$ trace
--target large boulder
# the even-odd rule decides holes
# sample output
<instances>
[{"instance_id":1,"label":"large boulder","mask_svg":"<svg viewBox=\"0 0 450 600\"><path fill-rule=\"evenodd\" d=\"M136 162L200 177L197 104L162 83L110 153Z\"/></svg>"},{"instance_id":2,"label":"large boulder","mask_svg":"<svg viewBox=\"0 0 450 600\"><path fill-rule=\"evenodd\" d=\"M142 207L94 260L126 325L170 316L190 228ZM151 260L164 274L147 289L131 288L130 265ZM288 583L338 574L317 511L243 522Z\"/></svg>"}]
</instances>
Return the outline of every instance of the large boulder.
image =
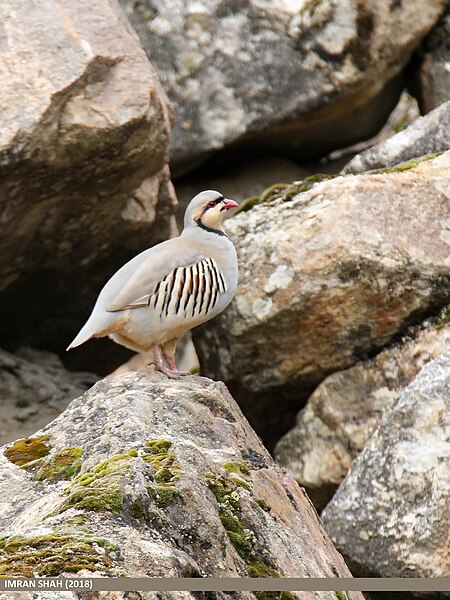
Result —
<instances>
[{"instance_id":1,"label":"large boulder","mask_svg":"<svg viewBox=\"0 0 450 600\"><path fill-rule=\"evenodd\" d=\"M277 467L223 385L197 376L171 381L161 374L148 371L106 378L70 404L64 413L33 437L15 442L0 451L0 483L2 491L0 510L1 546L0 571L1 575L55 575L90 571L105 575L179 577L238 577L243 576L346 577L350 575L345 563L329 541L309 500L293 479ZM301 598L335 599L335 592L302 593ZM354 593L349 598L362 600L362 594ZM246 593L243 598L255 598L254 594Z\"/></svg>"},{"instance_id":2,"label":"large boulder","mask_svg":"<svg viewBox=\"0 0 450 600\"><path fill-rule=\"evenodd\" d=\"M395 2L383 0L362 3L356 0L300 0L296 2L250 0L246 2L206 0L199 2L172 0L166 2L121 0L122 5L158 72L176 112L172 151L173 165L178 168L198 162L211 152L240 141L245 148L274 150L299 158L314 155L369 137L382 125L398 99L402 86L395 78L407 63L412 53L443 12L446 0Z\"/></svg>"},{"instance_id":3,"label":"large boulder","mask_svg":"<svg viewBox=\"0 0 450 600\"><path fill-rule=\"evenodd\" d=\"M394 135L385 141L355 156L343 169L344 174L356 174L372 169L377 169L391 167L403 162L407 162L419 157L446 151L450 148L450 100L425 116L419 118L404 130Z\"/></svg>"},{"instance_id":4,"label":"large boulder","mask_svg":"<svg viewBox=\"0 0 450 600\"><path fill-rule=\"evenodd\" d=\"M0 106L0 192L2 234L0 244L0 338L5 347L28 345L59 351L66 347L88 314L99 290L108 278L121 264L139 251L170 236L173 229L174 196L167 166L170 125L166 99L157 77L137 39L115 2L78 0L67 3L60 0L22 1L5 0L0 6Z\"/></svg>"},{"instance_id":5,"label":"large boulder","mask_svg":"<svg viewBox=\"0 0 450 600\"><path fill-rule=\"evenodd\" d=\"M415 75L415 85L421 109L423 113L427 113L441 104L450 100L450 9L448 9L446 14L439 22L429 35L420 51L420 64Z\"/></svg>"},{"instance_id":6,"label":"large boulder","mask_svg":"<svg viewBox=\"0 0 450 600\"><path fill-rule=\"evenodd\" d=\"M312 190L296 194L304 185L294 186L280 199L257 205L228 222L228 230L237 247L240 273L236 297L226 312L193 332L203 374L226 381L257 430L270 445L293 425L294 417L313 388L332 372L347 368L380 349L411 324L440 309L448 300L450 289L450 198L450 151L436 158L391 169L385 173L339 177L316 185Z\"/></svg>"},{"instance_id":7,"label":"large boulder","mask_svg":"<svg viewBox=\"0 0 450 600\"><path fill-rule=\"evenodd\" d=\"M82 372L71 372L65 369L58 356L45 351L28 348L24 348L13 354L0 350L0 409L2 417L0 425L0 445L20 437L26 437L47 424L64 410L71 400L77 397L89 388L99 378L94 374Z\"/></svg>"},{"instance_id":8,"label":"large boulder","mask_svg":"<svg viewBox=\"0 0 450 600\"><path fill-rule=\"evenodd\" d=\"M349 560L355 574L383 577L450 577L449 551L450 485L450 352L427 364L404 392L394 408L386 417L364 450L354 462L349 474L322 515L326 529L338 547Z\"/></svg>"},{"instance_id":9,"label":"large boulder","mask_svg":"<svg viewBox=\"0 0 450 600\"><path fill-rule=\"evenodd\" d=\"M297 425L281 439L275 450L275 458L306 490L317 508L323 508L345 477L354 459L363 449L380 424L382 419L395 404L402 392L426 363L439 356L450 347L450 325L440 327L429 327L419 331L413 338L385 350L372 360L360 363L346 370L330 375L321 383L308 400L306 407L297 415Z\"/></svg>"}]
</instances>

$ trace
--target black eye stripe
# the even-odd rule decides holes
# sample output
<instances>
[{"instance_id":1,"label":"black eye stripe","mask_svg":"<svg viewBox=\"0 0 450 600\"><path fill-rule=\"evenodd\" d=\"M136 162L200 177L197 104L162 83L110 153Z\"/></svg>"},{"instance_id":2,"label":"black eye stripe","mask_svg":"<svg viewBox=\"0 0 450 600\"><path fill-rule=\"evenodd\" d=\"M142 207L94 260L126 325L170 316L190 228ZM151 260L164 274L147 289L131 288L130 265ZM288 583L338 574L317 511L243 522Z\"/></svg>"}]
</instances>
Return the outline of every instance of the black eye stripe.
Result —
<instances>
[{"instance_id":1,"label":"black eye stripe","mask_svg":"<svg viewBox=\"0 0 450 600\"><path fill-rule=\"evenodd\" d=\"M204 208L201 214L202 217L208 209L213 208L213 206L210 206L210 203L214 203L214 206L216 206L224 200L225 200L225 196L221 196L216 199L209 201Z\"/></svg>"}]
</instances>

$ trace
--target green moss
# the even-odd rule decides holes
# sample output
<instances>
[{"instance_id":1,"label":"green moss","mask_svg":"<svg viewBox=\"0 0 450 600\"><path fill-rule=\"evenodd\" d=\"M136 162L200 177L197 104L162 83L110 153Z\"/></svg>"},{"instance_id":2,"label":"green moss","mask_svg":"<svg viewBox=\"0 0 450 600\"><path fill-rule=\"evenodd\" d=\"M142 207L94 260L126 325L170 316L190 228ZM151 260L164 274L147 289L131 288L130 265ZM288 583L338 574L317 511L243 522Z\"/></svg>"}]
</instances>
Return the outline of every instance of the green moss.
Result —
<instances>
[{"instance_id":1,"label":"green moss","mask_svg":"<svg viewBox=\"0 0 450 600\"><path fill-rule=\"evenodd\" d=\"M434 320L437 331L438 330L445 328L450 322L450 304L449 304L442 309L439 315L435 321Z\"/></svg>"},{"instance_id":2,"label":"green moss","mask_svg":"<svg viewBox=\"0 0 450 600\"><path fill-rule=\"evenodd\" d=\"M224 469L227 471L231 480L238 485L245 488L245 489L250 490L249 479L250 468L249 464L245 461L235 462L230 461L223 464Z\"/></svg>"},{"instance_id":3,"label":"green moss","mask_svg":"<svg viewBox=\"0 0 450 600\"><path fill-rule=\"evenodd\" d=\"M259 498L258 497L255 501L264 511L269 512L270 512L271 509L264 500L265 499Z\"/></svg>"},{"instance_id":4,"label":"green moss","mask_svg":"<svg viewBox=\"0 0 450 600\"><path fill-rule=\"evenodd\" d=\"M166 508L170 503L174 502L177 498L181 497L181 492L172 485L155 485L151 484L147 486L147 491L150 497L158 508Z\"/></svg>"},{"instance_id":5,"label":"green moss","mask_svg":"<svg viewBox=\"0 0 450 600\"><path fill-rule=\"evenodd\" d=\"M253 531L246 527L238 490L238 486L242 487L241 483L237 483L232 478L237 469L246 476L245 470L249 471L247 463L227 463L227 477L216 475L212 473L205 474L206 483L214 495L218 505L219 517L230 541L239 555L245 562L247 572L250 577L278 577L279 575L275 568L265 560L261 559L258 546L258 541ZM262 595L257 598L289 598L277 595L273 596ZM260 592L265 595L270 592Z\"/></svg>"},{"instance_id":6,"label":"green moss","mask_svg":"<svg viewBox=\"0 0 450 600\"><path fill-rule=\"evenodd\" d=\"M435 158L439 156L444 152L440 152L431 154L419 157L409 161L396 165L392 167L380 169L375 169L367 172L367 174L388 174L406 171L417 167L420 163L435 159Z\"/></svg>"},{"instance_id":7,"label":"green moss","mask_svg":"<svg viewBox=\"0 0 450 600\"><path fill-rule=\"evenodd\" d=\"M45 436L33 437L21 439L15 442L4 451L4 454L7 459L15 465L22 466L35 460L43 457L49 454L51 450L51 446L46 443L49 437Z\"/></svg>"},{"instance_id":8,"label":"green moss","mask_svg":"<svg viewBox=\"0 0 450 600\"><path fill-rule=\"evenodd\" d=\"M302 14L308 13L311 17L313 17L317 9L320 5L322 0L305 0L300 12Z\"/></svg>"},{"instance_id":9,"label":"green moss","mask_svg":"<svg viewBox=\"0 0 450 600\"><path fill-rule=\"evenodd\" d=\"M45 481L54 482L62 480L70 480L80 471L82 463L82 456L83 452L82 448L76 447L69 447L48 456L40 460L39 469L34 477L38 481Z\"/></svg>"},{"instance_id":10,"label":"green moss","mask_svg":"<svg viewBox=\"0 0 450 600\"><path fill-rule=\"evenodd\" d=\"M121 480L129 471L131 458L138 455L137 450L133 449L123 454L116 455L94 466L91 471L76 476L66 491L68 497L61 505L57 511L59 513L73 507L77 509L97 512L102 511L120 512L123 508L123 498Z\"/></svg>"},{"instance_id":11,"label":"green moss","mask_svg":"<svg viewBox=\"0 0 450 600\"><path fill-rule=\"evenodd\" d=\"M55 531L49 534L36 536L11 536L0 540L0 576L57 576L65 572L76 572L82 569L96 570L111 573L112 567L110 552L119 550L116 546L106 539L77 534L66 534Z\"/></svg>"},{"instance_id":12,"label":"green moss","mask_svg":"<svg viewBox=\"0 0 450 600\"><path fill-rule=\"evenodd\" d=\"M256 597L260 600L295 600L295 596L290 592L282 591L262 591L258 592L254 592ZM265 577L266 575L254 575L256 577L260 576Z\"/></svg>"},{"instance_id":13,"label":"green moss","mask_svg":"<svg viewBox=\"0 0 450 600\"><path fill-rule=\"evenodd\" d=\"M240 207L235 213L235 215L241 212L246 212L258 204L269 203L278 199L284 202L289 202L295 196L311 189L317 183L335 178L338 175L324 174L315 174L305 178L301 181L289 184L285 183L278 183L273 185L268 188L259 196L253 196L245 200Z\"/></svg>"},{"instance_id":14,"label":"green moss","mask_svg":"<svg viewBox=\"0 0 450 600\"><path fill-rule=\"evenodd\" d=\"M335 591L335 594L338 600L348 600L348 596L346 592L342 591Z\"/></svg>"},{"instance_id":15,"label":"green moss","mask_svg":"<svg viewBox=\"0 0 450 600\"><path fill-rule=\"evenodd\" d=\"M141 456L144 461L153 466L153 477L156 483L160 485L173 485L184 473L174 454L168 451L173 443L168 440L161 439L146 442Z\"/></svg>"}]
</instances>

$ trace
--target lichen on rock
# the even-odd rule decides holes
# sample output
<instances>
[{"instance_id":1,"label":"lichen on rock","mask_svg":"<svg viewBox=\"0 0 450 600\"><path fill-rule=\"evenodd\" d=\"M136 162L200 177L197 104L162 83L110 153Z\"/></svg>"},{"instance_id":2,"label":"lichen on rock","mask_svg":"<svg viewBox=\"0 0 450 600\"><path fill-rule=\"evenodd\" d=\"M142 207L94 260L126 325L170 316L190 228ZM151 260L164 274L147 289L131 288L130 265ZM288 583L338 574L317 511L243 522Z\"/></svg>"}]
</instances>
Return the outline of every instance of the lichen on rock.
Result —
<instances>
[{"instance_id":1,"label":"lichen on rock","mask_svg":"<svg viewBox=\"0 0 450 600\"><path fill-rule=\"evenodd\" d=\"M47 443L48 437L46 436L41 436L37 437L32 437L18 440L6 448L3 453L9 461L18 466L24 466L31 462L41 458L49 454L51 450L51 446Z\"/></svg>"}]
</instances>

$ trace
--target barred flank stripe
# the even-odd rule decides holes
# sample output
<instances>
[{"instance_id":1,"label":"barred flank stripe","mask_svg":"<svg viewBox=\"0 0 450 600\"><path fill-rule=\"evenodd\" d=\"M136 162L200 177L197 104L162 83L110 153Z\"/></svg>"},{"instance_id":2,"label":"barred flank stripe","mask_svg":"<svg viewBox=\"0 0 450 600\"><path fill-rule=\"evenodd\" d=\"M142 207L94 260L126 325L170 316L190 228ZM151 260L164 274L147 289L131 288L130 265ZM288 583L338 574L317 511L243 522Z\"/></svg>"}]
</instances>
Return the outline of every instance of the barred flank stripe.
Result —
<instances>
[{"instance_id":1,"label":"barred flank stripe","mask_svg":"<svg viewBox=\"0 0 450 600\"><path fill-rule=\"evenodd\" d=\"M157 284L148 301L148 306L160 312L161 319L177 315L182 315L193 318L207 315L216 305L220 295L226 292L226 284L222 273L213 259L209 258L187 267L176 267Z\"/></svg>"},{"instance_id":2,"label":"barred flank stripe","mask_svg":"<svg viewBox=\"0 0 450 600\"><path fill-rule=\"evenodd\" d=\"M175 308L175 314L179 314L178 313L183 295L184 288L185 284L185 270L183 267L181 270L180 284L178 289L177 296L178 296Z\"/></svg>"},{"instance_id":3,"label":"barred flank stripe","mask_svg":"<svg viewBox=\"0 0 450 600\"><path fill-rule=\"evenodd\" d=\"M195 264L192 268L194 272L194 279L193 300L192 317L194 316L196 307L197 305L199 286L199 265Z\"/></svg>"}]
</instances>

